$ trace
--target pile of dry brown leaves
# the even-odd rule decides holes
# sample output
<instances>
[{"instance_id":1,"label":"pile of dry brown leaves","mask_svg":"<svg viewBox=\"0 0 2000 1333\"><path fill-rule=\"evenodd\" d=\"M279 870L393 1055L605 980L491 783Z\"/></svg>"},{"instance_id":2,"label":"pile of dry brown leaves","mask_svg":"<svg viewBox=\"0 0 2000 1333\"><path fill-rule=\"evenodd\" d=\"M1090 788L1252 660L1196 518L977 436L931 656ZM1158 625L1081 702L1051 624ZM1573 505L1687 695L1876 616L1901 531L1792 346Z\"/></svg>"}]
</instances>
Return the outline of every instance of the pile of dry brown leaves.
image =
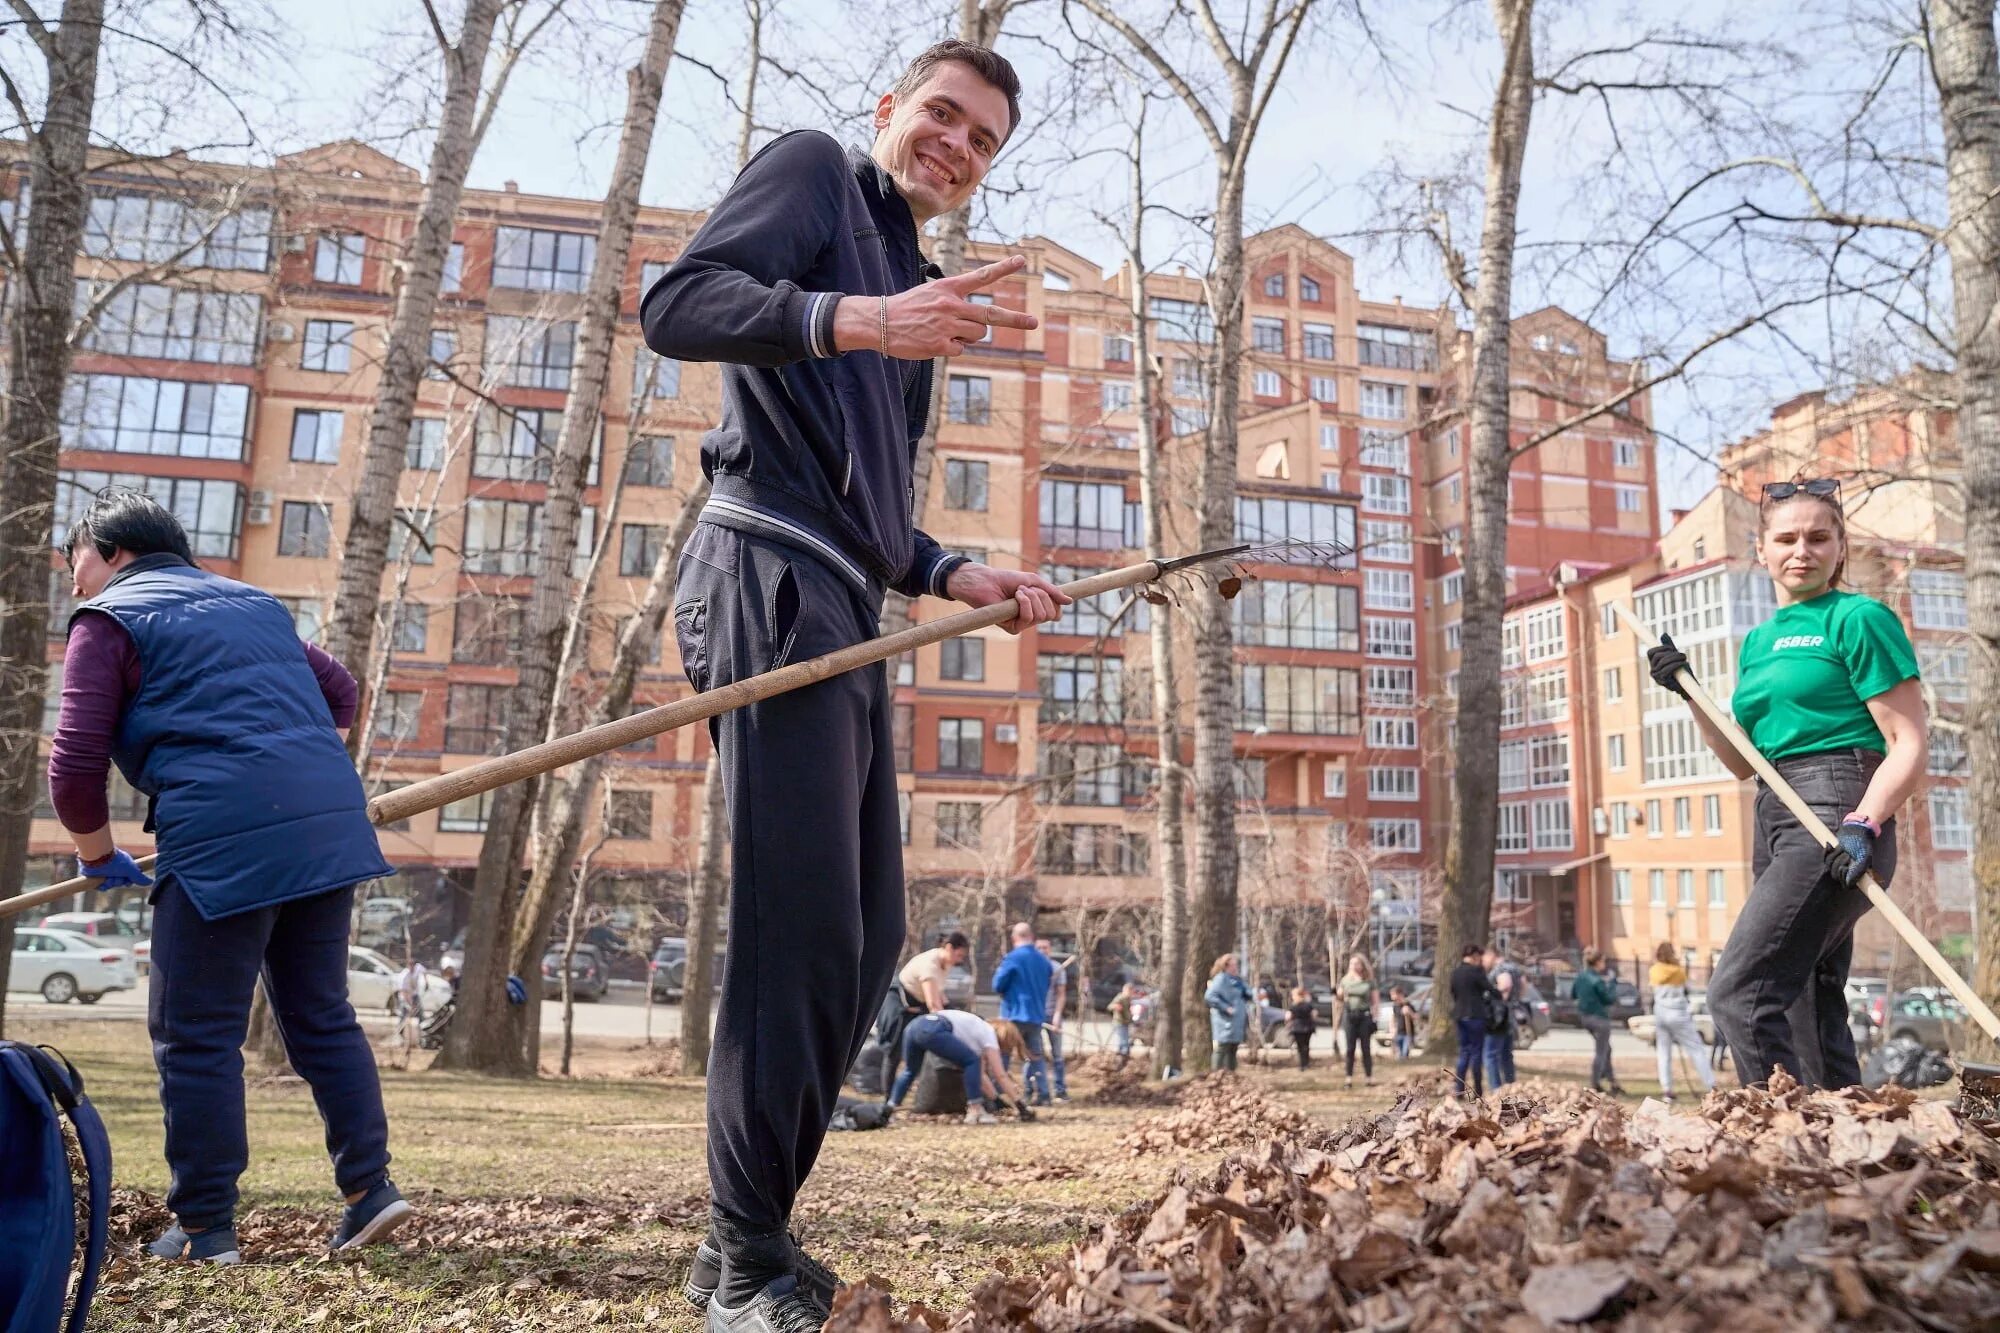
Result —
<instances>
[{"instance_id":1,"label":"pile of dry brown leaves","mask_svg":"<svg viewBox=\"0 0 2000 1333\"><path fill-rule=\"evenodd\" d=\"M2000 1145L1946 1106L1897 1089L1806 1092L1779 1074L1770 1092L1737 1090L1711 1095L1696 1114L1676 1115L1654 1102L1633 1109L1581 1091L1512 1088L1482 1104L1412 1098L1336 1132L1277 1137L1203 1175L1185 1171L1167 1194L1106 1224L1044 1276L995 1276L951 1319L918 1309L897 1317L880 1290L853 1288L828 1327L834 1333L1080 1333L1084 1330L1493 1330L1514 1333L1579 1322L1632 1330L1951 1329L2000 1326Z\"/></svg>"},{"instance_id":2,"label":"pile of dry brown leaves","mask_svg":"<svg viewBox=\"0 0 2000 1333\"><path fill-rule=\"evenodd\" d=\"M1272 1141L1288 1142L1325 1132L1313 1122L1230 1074L1218 1072L1180 1086L1172 1111L1144 1118L1118 1142L1136 1156L1193 1152L1212 1153Z\"/></svg>"}]
</instances>

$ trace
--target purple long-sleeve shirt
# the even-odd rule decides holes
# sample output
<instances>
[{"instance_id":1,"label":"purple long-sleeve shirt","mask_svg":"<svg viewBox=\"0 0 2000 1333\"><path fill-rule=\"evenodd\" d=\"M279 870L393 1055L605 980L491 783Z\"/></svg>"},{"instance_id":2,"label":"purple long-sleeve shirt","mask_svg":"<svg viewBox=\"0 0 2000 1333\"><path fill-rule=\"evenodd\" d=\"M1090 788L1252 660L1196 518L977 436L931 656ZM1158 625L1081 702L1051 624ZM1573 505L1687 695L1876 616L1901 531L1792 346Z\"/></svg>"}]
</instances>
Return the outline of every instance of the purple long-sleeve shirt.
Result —
<instances>
[{"instance_id":1,"label":"purple long-sleeve shirt","mask_svg":"<svg viewBox=\"0 0 2000 1333\"><path fill-rule=\"evenodd\" d=\"M138 651L127 631L111 615L93 611L78 617L68 636L58 723L52 742L48 773L52 802L59 821L71 832L90 833L104 827L110 818L106 790L117 726L127 705L137 696L142 680ZM358 711L359 687L346 668L314 644L304 643L303 649L338 728L350 727Z\"/></svg>"}]
</instances>

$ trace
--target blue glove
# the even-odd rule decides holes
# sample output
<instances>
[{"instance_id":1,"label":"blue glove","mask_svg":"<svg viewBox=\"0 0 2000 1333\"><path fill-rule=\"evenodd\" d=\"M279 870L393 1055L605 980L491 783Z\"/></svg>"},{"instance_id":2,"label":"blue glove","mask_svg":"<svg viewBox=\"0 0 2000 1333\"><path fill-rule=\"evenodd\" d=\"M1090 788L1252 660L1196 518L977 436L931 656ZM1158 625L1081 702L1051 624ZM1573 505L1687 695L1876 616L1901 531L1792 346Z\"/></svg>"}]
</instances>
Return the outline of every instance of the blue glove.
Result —
<instances>
[{"instance_id":1,"label":"blue glove","mask_svg":"<svg viewBox=\"0 0 2000 1333\"><path fill-rule=\"evenodd\" d=\"M101 890L128 887L149 887L154 881L144 873L128 853L115 849L110 858L94 866L85 863L82 858L78 858L78 874L101 881L93 887Z\"/></svg>"},{"instance_id":2,"label":"blue glove","mask_svg":"<svg viewBox=\"0 0 2000 1333\"><path fill-rule=\"evenodd\" d=\"M511 1005L524 1005L527 998L527 992L525 984L520 977L511 974L506 980L506 990L508 1001Z\"/></svg>"},{"instance_id":3,"label":"blue glove","mask_svg":"<svg viewBox=\"0 0 2000 1333\"><path fill-rule=\"evenodd\" d=\"M1825 850L1824 858L1827 874L1850 888L1856 887L1871 866L1877 835L1869 824L1851 817L1841 824L1836 834L1836 843Z\"/></svg>"}]
</instances>

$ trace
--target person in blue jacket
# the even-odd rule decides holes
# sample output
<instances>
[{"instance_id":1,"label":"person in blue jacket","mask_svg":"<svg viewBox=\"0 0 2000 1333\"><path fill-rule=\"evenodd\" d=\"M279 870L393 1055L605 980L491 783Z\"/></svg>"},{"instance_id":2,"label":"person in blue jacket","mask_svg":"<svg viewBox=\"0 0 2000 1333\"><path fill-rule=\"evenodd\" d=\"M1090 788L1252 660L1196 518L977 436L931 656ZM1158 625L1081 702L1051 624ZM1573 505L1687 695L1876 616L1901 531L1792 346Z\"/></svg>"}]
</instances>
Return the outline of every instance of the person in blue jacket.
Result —
<instances>
[{"instance_id":1,"label":"person in blue jacket","mask_svg":"<svg viewBox=\"0 0 2000 1333\"><path fill-rule=\"evenodd\" d=\"M1052 960L1037 947L1034 929L1022 921L1011 928L1012 950L1001 959L992 979L993 989L1002 998L998 1017L1013 1024L1028 1053L1024 1065L1022 1083L1029 1096L1042 1104L1048 1104L1050 1097L1043 1032L1047 1017L1047 1001L1056 969Z\"/></svg>"},{"instance_id":2,"label":"person in blue jacket","mask_svg":"<svg viewBox=\"0 0 2000 1333\"><path fill-rule=\"evenodd\" d=\"M348 939L354 885L391 874L366 814L364 790L342 742L358 693L346 669L297 637L291 613L271 595L197 568L181 522L145 493L113 486L100 493L69 529L64 550L78 604L70 619L61 709L49 767L54 804L78 849L80 871L104 888L151 885L154 910L148 1020L160 1081L174 1225L147 1247L157 1257L237 1262L234 1213L248 1152L241 1056L256 981L262 975L290 1063L313 1090L346 1211L330 1242L335 1251L382 1240L412 1213L389 1177L388 1131L373 1054L347 997ZM159 859L155 883L116 845L102 801L110 763L147 799Z\"/></svg>"},{"instance_id":3,"label":"person in blue jacket","mask_svg":"<svg viewBox=\"0 0 2000 1333\"><path fill-rule=\"evenodd\" d=\"M1252 1009L1252 993L1239 974L1237 956L1230 952L1221 956L1215 962L1205 997L1210 1016L1215 1069L1236 1071L1238 1048L1246 1038Z\"/></svg>"}]
</instances>

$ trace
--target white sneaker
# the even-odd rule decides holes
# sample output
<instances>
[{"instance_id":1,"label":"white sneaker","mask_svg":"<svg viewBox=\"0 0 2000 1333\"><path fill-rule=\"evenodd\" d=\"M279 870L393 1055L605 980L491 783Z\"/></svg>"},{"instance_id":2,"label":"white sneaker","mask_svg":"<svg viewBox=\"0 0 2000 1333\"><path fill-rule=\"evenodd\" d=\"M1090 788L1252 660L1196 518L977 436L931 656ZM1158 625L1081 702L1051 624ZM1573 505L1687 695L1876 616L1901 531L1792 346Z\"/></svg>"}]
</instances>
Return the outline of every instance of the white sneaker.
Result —
<instances>
[{"instance_id":1,"label":"white sneaker","mask_svg":"<svg viewBox=\"0 0 2000 1333\"><path fill-rule=\"evenodd\" d=\"M967 1109L964 1123L969 1125L980 1124L998 1124L997 1119L981 1107L975 1106Z\"/></svg>"}]
</instances>

